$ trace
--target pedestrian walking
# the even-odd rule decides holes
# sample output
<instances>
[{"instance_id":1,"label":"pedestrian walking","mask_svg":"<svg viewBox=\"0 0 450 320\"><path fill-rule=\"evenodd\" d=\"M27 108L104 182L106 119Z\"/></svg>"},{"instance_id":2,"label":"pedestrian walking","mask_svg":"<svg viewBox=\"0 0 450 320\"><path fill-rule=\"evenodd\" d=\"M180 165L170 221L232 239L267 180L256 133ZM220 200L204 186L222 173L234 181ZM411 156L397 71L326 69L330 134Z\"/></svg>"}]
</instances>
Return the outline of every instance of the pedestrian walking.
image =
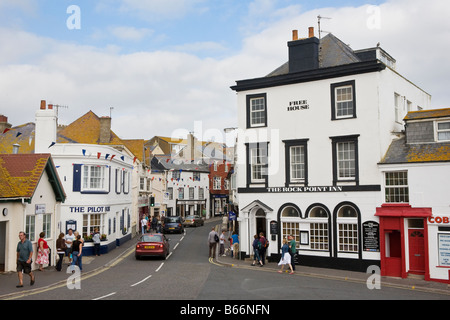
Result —
<instances>
[{"instance_id":1,"label":"pedestrian walking","mask_svg":"<svg viewBox=\"0 0 450 320\"><path fill-rule=\"evenodd\" d=\"M33 251L32 243L26 238L26 234L20 231L19 236L20 241L18 242L17 249L17 267L16 269L18 273L19 283L16 287L18 288L23 287L23 273L30 275L30 286L34 285L35 281L35 277L32 271L31 272L31 267Z\"/></svg>"},{"instance_id":2,"label":"pedestrian walking","mask_svg":"<svg viewBox=\"0 0 450 320\"><path fill-rule=\"evenodd\" d=\"M217 244L219 241L219 237L213 226L212 229L208 236L209 254L209 258L215 258L216 254L216 250Z\"/></svg>"},{"instance_id":3,"label":"pedestrian walking","mask_svg":"<svg viewBox=\"0 0 450 320\"><path fill-rule=\"evenodd\" d=\"M253 266L257 265L256 264L256 260L259 264L261 268L263 265L260 257L261 243L259 240L259 239L258 235L254 235L254 240L252 246L253 246L254 254L254 259L252 265Z\"/></svg>"},{"instance_id":4,"label":"pedestrian walking","mask_svg":"<svg viewBox=\"0 0 450 320\"><path fill-rule=\"evenodd\" d=\"M296 246L296 242L293 236L291 235L289 235L289 252L291 256L291 263L293 271L295 271L295 262Z\"/></svg>"},{"instance_id":5,"label":"pedestrian walking","mask_svg":"<svg viewBox=\"0 0 450 320\"><path fill-rule=\"evenodd\" d=\"M152 219L151 226L154 233L155 231L156 233L157 229L158 220L155 214Z\"/></svg>"},{"instance_id":6,"label":"pedestrian walking","mask_svg":"<svg viewBox=\"0 0 450 320\"><path fill-rule=\"evenodd\" d=\"M72 248L72 244L75 239L75 235L73 233L73 229L69 228L68 230L68 234L65 235L66 252L66 256L68 256L69 260L69 265L71 265L72 259L72 254L71 256Z\"/></svg>"},{"instance_id":7,"label":"pedestrian walking","mask_svg":"<svg viewBox=\"0 0 450 320\"><path fill-rule=\"evenodd\" d=\"M280 266L281 264L281 269L277 272L282 273L285 265L288 265L291 271L290 274L293 274L294 272L291 262L291 256L289 252L289 248L288 241L285 239L283 239L282 254L281 258L278 264Z\"/></svg>"},{"instance_id":8,"label":"pedestrian walking","mask_svg":"<svg viewBox=\"0 0 450 320\"><path fill-rule=\"evenodd\" d=\"M145 216L143 216L141 220L141 230L142 234L145 234L146 233L147 223L147 219L146 221Z\"/></svg>"},{"instance_id":9,"label":"pedestrian walking","mask_svg":"<svg viewBox=\"0 0 450 320\"><path fill-rule=\"evenodd\" d=\"M219 238L219 243L220 247L219 252L219 256L226 256L225 253L225 230L222 230L222 233Z\"/></svg>"},{"instance_id":10,"label":"pedestrian walking","mask_svg":"<svg viewBox=\"0 0 450 320\"><path fill-rule=\"evenodd\" d=\"M260 232L259 237L259 241L261 242L260 257L263 265L265 265L265 261L266 251L268 240L264 237L264 233L262 232Z\"/></svg>"},{"instance_id":11,"label":"pedestrian walking","mask_svg":"<svg viewBox=\"0 0 450 320\"><path fill-rule=\"evenodd\" d=\"M37 243L37 255L36 262L39 266L39 271L44 271L43 266L45 264L49 264L49 248L47 243L44 238L45 236L45 232L41 232L39 235L39 239Z\"/></svg>"},{"instance_id":12,"label":"pedestrian walking","mask_svg":"<svg viewBox=\"0 0 450 320\"><path fill-rule=\"evenodd\" d=\"M72 259L72 272L74 272L73 266L76 265L79 267L80 271L82 270L82 262L81 258L82 256L82 252L83 242L81 241L81 237L78 233L77 237L76 235L76 239L73 243L72 254L73 261Z\"/></svg>"},{"instance_id":13,"label":"pedestrian walking","mask_svg":"<svg viewBox=\"0 0 450 320\"><path fill-rule=\"evenodd\" d=\"M235 232L233 232L232 239L232 257L235 259L239 259L239 237L237 233Z\"/></svg>"},{"instance_id":14,"label":"pedestrian walking","mask_svg":"<svg viewBox=\"0 0 450 320\"><path fill-rule=\"evenodd\" d=\"M94 255L96 256L100 256L100 243L101 243L100 239L101 237L98 229L96 228L95 227L94 232L92 239L94 244Z\"/></svg>"},{"instance_id":15,"label":"pedestrian walking","mask_svg":"<svg viewBox=\"0 0 450 320\"><path fill-rule=\"evenodd\" d=\"M56 248L59 259L56 265L56 269L57 271L61 271L62 267L62 264L66 250L66 246L65 239L64 240L65 234L61 232L56 242Z\"/></svg>"}]
</instances>

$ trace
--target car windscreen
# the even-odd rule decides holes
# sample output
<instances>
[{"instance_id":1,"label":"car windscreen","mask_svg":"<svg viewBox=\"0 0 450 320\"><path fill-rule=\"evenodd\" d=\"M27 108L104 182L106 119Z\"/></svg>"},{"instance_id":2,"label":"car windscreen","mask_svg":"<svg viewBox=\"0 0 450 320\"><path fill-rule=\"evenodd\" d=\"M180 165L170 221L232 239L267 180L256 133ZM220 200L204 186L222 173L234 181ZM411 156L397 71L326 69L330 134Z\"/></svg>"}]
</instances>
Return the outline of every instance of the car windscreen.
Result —
<instances>
[{"instance_id":1,"label":"car windscreen","mask_svg":"<svg viewBox=\"0 0 450 320\"><path fill-rule=\"evenodd\" d=\"M145 235L143 236L142 236L140 241L143 242L162 242L162 236L160 235Z\"/></svg>"},{"instance_id":2,"label":"car windscreen","mask_svg":"<svg viewBox=\"0 0 450 320\"><path fill-rule=\"evenodd\" d=\"M187 216L186 219L189 220L197 219L197 216Z\"/></svg>"},{"instance_id":3,"label":"car windscreen","mask_svg":"<svg viewBox=\"0 0 450 320\"><path fill-rule=\"evenodd\" d=\"M179 221L179 217L166 217L165 219L165 223L178 223Z\"/></svg>"}]
</instances>

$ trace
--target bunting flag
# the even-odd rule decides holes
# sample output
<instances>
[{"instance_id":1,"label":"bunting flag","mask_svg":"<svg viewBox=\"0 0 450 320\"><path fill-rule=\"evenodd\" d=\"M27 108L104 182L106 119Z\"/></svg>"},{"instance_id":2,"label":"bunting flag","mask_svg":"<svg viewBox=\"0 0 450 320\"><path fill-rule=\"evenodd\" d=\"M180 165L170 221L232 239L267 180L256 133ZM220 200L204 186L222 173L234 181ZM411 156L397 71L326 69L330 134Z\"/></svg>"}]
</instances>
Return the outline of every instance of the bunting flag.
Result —
<instances>
[{"instance_id":1,"label":"bunting flag","mask_svg":"<svg viewBox=\"0 0 450 320\"><path fill-rule=\"evenodd\" d=\"M99 152L97 152L97 158L100 159L101 153Z\"/></svg>"},{"instance_id":2,"label":"bunting flag","mask_svg":"<svg viewBox=\"0 0 450 320\"><path fill-rule=\"evenodd\" d=\"M133 160L133 164L134 164L137 158L136 155Z\"/></svg>"},{"instance_id":3,"label":"bunting flag","mask_svg":"<svg viewBox=\"0 0 450 320\"><path fill-rule=\"evenodd\" d=\"M20 136L20 135L23 133L19 132L16 134L16 138Z\"/></svg>"},{"instance_id":4,"label":"bunting flag","mask_svg":"<svg viewBox=\"0 0 450 320\"><path fill-rule=\"evenodd\" d=\"M10 128L6 128L5 130L4 128L3 134L11 130Z\"/></svg>"},{"instance_id":5,"label":"bunting flag","mask_svg":"<svg viewBox=\"0 0 450 320\"><path fill-rule=\"evenodd\" d=\"M119 157L123 160L121 161L126 161L124 160L124 156Z\"/></svg>"},{"instance_id":6,"label":"bunting flag","mask_svg":"<svg viewBox=\"0 0 450 320\"><path fill-rule=\"evenodd\" d=\"M115 156L116 155L112 155L110 161L112 161Z\"/></svg>"},{"instance_id":7,"label":"bunting flag","mask_svg":"<svg viewBox=\"0 0 450 320\"><path fill-rule=\"evenodd\" d=\"M50 148L56 144L56 142L52 142L50 146L47 148Z\"/></svg>"},{"instance_id":8,"label":"bunting flag","mask_svg":"<svg viewBox=\"0 0 450 320\"><path fill-rule=\"evenodd\" d=\"M87 155L86 154L86 150L84 149L82 149L83 156Z\"/></svg>"},{"instance_id":9,"label":"bunting flag","mask_svg":"<svg viewBox=\"0 0 450 320\"><path fill-rule=\"evenodd\" d=\"M108 158L110 155L111 154L106 154L105 156L105 160L108 159Z\"/></svg>"}]
</instances>

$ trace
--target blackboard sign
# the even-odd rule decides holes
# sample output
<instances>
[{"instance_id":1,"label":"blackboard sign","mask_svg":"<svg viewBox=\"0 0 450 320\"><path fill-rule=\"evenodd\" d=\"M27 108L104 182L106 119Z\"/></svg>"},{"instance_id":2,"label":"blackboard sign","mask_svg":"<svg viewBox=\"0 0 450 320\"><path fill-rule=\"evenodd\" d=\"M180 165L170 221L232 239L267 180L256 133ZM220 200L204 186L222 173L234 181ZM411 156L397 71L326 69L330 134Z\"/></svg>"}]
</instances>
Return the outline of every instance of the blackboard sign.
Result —
<instances>
[{"instance_id":1,"label":"blackboard sign","mask_svg":"<svg viewBox=\"0 0 450 320\"><path fill-rule=\"evenodd\" d=\"M278 222L276 221L271 221L270 224L270 234L274 235L278 234Z\"/></svg>"},{"instance_id":2,"label":"blackboard sign","mask_svg":"<svg viewBox=\"0 0 450 320\"><path fill-rule=\"evenodd\" d=\"M379 223L375 221L368 221L363 223L363 251L374 252L379 252L380 250L379 235Z\"/></svg>"}]
</instances>

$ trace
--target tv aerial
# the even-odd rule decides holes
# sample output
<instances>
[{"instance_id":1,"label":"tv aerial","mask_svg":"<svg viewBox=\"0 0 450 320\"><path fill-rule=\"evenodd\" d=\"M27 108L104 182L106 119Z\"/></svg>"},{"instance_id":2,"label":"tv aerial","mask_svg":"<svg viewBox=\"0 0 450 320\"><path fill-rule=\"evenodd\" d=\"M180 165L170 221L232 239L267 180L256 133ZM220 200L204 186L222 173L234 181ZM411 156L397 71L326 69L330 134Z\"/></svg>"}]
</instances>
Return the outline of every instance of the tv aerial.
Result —
<instances>
[{"instance_id":1,"label":"tv aerial","mask_svg":"<svg viewBox=\"0 0 450 320\"><path fill-rule=\"evenodd\" d=\"M318 15L318 26L319 40L321 37L321 33L323 32L328 33L332 33L328 31L326 31L321 29L321 20L323 19L327 19L329 20L333 18L327 17L323 17L320 15Z\"/></svg>"}]
</instances>

